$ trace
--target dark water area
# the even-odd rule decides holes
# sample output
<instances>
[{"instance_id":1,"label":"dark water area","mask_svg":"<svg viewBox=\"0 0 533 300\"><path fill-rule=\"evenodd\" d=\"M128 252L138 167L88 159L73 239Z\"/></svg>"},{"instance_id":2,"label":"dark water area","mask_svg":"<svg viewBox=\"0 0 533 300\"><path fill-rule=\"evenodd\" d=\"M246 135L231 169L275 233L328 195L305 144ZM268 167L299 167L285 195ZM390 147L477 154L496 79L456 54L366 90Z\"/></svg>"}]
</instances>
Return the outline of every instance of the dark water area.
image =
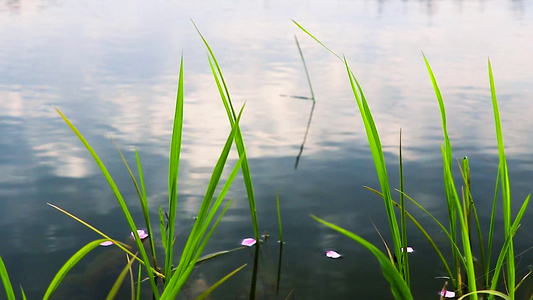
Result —
<instances>
[{"instance_id":1,"label":"dark water area","mask_svg":"<svg viewBox=\"0 0 533 300\"><path fill-rule=\"evenodd\" d=\"M392 187L398 187L398 140L401 127L406 192L442 221L447 219L440 149L442 133L439 109L420 51L427 56L443 93L454 160L470 157L473 192L482 225L488 227L498 164L497 149L487 69L487 56L493 67L512 185L513 207L515 213L532 188L533 71L533 3L526 1L213 1L203 2L181 1L0 1L0 229L3 233L0 252L15 288L22 285L29 299L39 299L57 271L73 253L99 236L83 226L45 204L49 202L62 207L115 238L129 241L129 229L114 195L90 155L56 113L55 106L68 116L93 146L116 181L139 227L143 222L137 196L127 172L109 136L115 140L132 166L135 162L135 147L140 151L152 220L157 220L159 205L166 209L168 198L168 157L180 56L184 54L185 78L184 137L180 169L177 236L178 251L192 227L213 168L230 130L207 60L207 52L190 19L196 23L213 48L236 106L246 105L241 123L255 190L260 231L267 231L271 237L260 250L257 299L304 299L393 299L376 259L360 245L312 220L310 213L352 231L385 250L373 223L389 242L390 236L383 200L363 186L379 187L365 133L343 64L295 26L293 18L337 53L346 56L363 88L379 129ZM121 252L111 248L97 248L74 268L57 292L56 299L100 299L105 297L126 262ZM194 271L180 299L190 299L242 264L249 265L213 292L211 299L248 299L254 252L244 249L204 263ZM205 254L238 247L242 238L254 235L243 180L238 176L227 197L233 203L205 249ZM409 241L416 250L410 257L414 299L437 299L445 271L432 249L415 227L409 224ZM529 208L515 239L519 276L525 276L533 262L532 212ZM312 101L284 96L310 97L310 91L293 35L297 36L308 66L317 104L297 170L294 164L305 134ZM449 257L447 238L425 213L410 205L409 209ZM280 294L276 296L278 253L276 194L280 197L284 242ZM323 253L332 248L344 254L340 260L327 259ZM528 300L533 283L527 281L518 292ZM233 152L227 165L234 166L237 155ZM126 286L119 299L131 297ZM461 177L454 163L456 178Z\"/></svg>"}]
</instances>

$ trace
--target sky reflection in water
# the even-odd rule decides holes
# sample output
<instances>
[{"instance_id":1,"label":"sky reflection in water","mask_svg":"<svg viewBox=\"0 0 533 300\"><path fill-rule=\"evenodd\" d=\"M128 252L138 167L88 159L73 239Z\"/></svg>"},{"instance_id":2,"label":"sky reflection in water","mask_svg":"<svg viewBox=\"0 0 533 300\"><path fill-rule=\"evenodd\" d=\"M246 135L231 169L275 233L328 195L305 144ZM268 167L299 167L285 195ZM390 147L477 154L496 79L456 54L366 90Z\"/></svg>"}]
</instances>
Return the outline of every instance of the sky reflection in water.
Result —
<instances>
[{"instance_id":1,"label":"sky reflection in water","mask_svg":"<svg viewBox=\"0 0 533 300\"><path fill-rule=\"evenodd\" d=\"M111 192L90 156L57 115L53 107L58 107L76 124L108 166L128 201L136 205L136 197L126 172L108 136L112 135L133 163L133 148L138 147L144 164L150 205L154 212L166 202L166 169L180 53L185 55L185 120L180 185L180 238L190 229L211 171L230 129L209 69L206 52L189 19L194 20L215 51L236 106L247 104L241 121L258 199L259 225L271 234L276 232L275 191L279 191L286 238L285 293L295 288L300 295L316 295L341 299L355 290L373 295L366 280L383 281L376 265L360 263L374 260L357 245L313 222L308 216L310 212L362 235L380 245L369 218L387 235L381 202L361 186L377 186L363 129L343 66L338 60L297 29L290 19L296 20L338 54L345 55L363 87L379 129L389 162L391 176L395 181L399 127L402 131L409 194L435 212L442 208L441 171L439 167L441 132L439 111L420 51L428 57L443 93L448 115L448 127L456 159L468 154L472 161L473 181L478 188L475 199L490 199L497 167L495 139L486 60L489 55L493 64L507 150L519 201L531 190L527 179L533 169L531 153L532 99L532 6L526 1L301 1L293 4L280 1L247 2L229 1L199 4L184 1L122 2L1 1L0 14L0 227L7 232L0 251L16 283L20 282L31 296L39 297L42 289L70 254L95 237L90 231L45 206L49 201L71 211L112 236L123 237L128 230ZM235 200L206 252L235 248L240 238L252 234L243 185L237 184L229 195ZM297 172L293 167L306 128L311 102L279 95L310 96L303 68L294 40L294 34L298 35L315 91L316 109ZM212 264L219 274L199 273L194 275L211 283L244 258L235 257ZM433 294L442 284L425 278L418 286L419 299ZM326 249L336 249L353 259L343 259L341 267L324 258ZM20 263L21 258L40 264L45 282L34 279L31 263ZM419 271L420 279L443 274L438 269ZM426 245L413 233L413 246L421 253ZM242 290L248 287L228 282L228 290ZM430 255L412 263L422 266L432 259ZM520 241L529 246L533 238L526 235ZM275 254L275 246L265 246L266 253ZM241 282L248 282L249 273L242 271ZM325 273L333 280L324 282L319 277Z\"/></svg>"}]
</instances>

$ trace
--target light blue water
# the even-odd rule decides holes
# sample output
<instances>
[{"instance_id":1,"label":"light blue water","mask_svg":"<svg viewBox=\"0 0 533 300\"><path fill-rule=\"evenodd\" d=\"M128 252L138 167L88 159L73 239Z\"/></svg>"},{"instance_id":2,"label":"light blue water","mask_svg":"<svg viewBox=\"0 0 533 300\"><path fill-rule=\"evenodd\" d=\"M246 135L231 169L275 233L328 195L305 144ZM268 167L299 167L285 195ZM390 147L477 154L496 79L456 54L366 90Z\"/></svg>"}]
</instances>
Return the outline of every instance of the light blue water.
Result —
<instances>
[{"instance_id":1,"label":"light blue water","mask_svg":"<svg viewBox=\"0 0 533 300\"><path fill-rule=\"evenodd\" d=\"M292 299L388 299L392 297L375 259L360 246L310 219L311 213L361 235L381 247L382 243L372 225L373 221L388 240L387 223L382 201L362 186L378 187L363 127L342 63L303 33L290 20L296 20L340 55L345 55L363 87L382 137L393 187L397 187L398 133L402 127L407 192L443 221L446 217L439 151L442 135L439 110L420 51L428 57L443 93L455 160L467 155L471 160L474 197L485 226L488 220L497 166L497 152L487 70L487 56L493 65L516 208L532 189L532 133L533 65L533 4L527 1L370 1L212 1L208 2L176 1L135 2L0 1L0 227L3 233L0 252L15 286L22 285L30 299L42 297L44 289L60 267L75 251L98 236L45 204L49 201L69 211L116 238L128 239L128 226L110 189L89 154L55 112L54 107L61 109L83 133L106 164L141 225L135 190L109 136L113 136L133 165L135 146L140 150L153 219L159 206L166 208L168 155L180 54L185 53L185 117L180 184L178 244L182 246L205 190L209 176L230 129L211 74L204 46L189 19L193 19L211 45L219 61L236 106L247 103L241 123L251 167L256 195L260 229L273 236L261 253L257 298L274 299L278 249L275 195L280 195L285 240L280 299L292 292ZM79 292L89 299L104 298L125 261L102 247L81 263L58 291L58 298L69 298L70 292ZM194 290L211 284L241 264L250 265L214 292L213 299L248 299L253 257L247 249L202 265L193 273L186 298L194 296ZM239 180L230 191L233 204L206 249L206 253L235 248L243 238L253 234L244 186ZM433 278L445 272L417 230L410 227L410 240L417 251L411 256L414 298L433 299L444 282ZM314 115L297 171L293 167L306 130L311 102L280 95L311 96L294 39L297 35L307 63L316 98ZM518 253L533 245L529 211L517 236ZM410 208L442 247L446 247L444 235L420 211ZM533 261L533 254L528 252L519 258L519 268L524 275ZM345 256L339 261L325 259L324 252L333 247Z\"/></svg>"}]
</instances>

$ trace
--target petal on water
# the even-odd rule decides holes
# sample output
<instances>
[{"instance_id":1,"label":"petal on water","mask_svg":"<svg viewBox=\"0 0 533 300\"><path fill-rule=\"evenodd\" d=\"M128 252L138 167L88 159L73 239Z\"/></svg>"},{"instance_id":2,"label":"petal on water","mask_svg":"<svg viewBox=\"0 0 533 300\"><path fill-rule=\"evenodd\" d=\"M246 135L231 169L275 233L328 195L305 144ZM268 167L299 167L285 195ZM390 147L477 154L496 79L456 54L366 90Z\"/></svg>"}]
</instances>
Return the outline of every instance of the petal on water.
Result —
<instances>
[{"instance_id":1,"label":"petal on water","mask_svg":"<svg viewBox=\"0 0 533 300\"><path fill-rule=\"evenodd\" d=\"M141 240L143 240L147 238L148 237L148 233L144 230L143 229L139 229L138 231L137 229L137 232ZM134 233L132 232L130 233L133 238L135 238Z\"/></svg>"},{"instance_id":2,"label":"petal on water","mask_svg":"<svg viewBox=\"0 0 533 300\"><path fill-rule=\"evenodd\" d=\"M331 250L327 251L326 250L325 256L331 258L336 259L341 257L342 255L335 251Z\"/></svg>"},{"instance_id":3,"label":"petal on water","mask_svg":"<svg viewBox=\"0 0 533 300\"><path fill-rule=\"evenodd\" d=\"M100 246L102 246L106 247L115 244L111 241L106 241L101 243L100 242Z\"/></svg>"},{"instance_id":4,"label":"petal on water","mask_svg":"<svg viewBox=\"0 0 533 300\"><path fill-rule=\"evenodd\" d=\"M440 292L440 295L446 298L455 298L455 292L446 290L444 290Z\"/></svg>"},{"instance_id":5,"label":"petal on water","mask_svg":"<svg viewBox=\"0 0 533 300\"><path fill-rule=\"evenodd\" d=\"M407 253L413 253L414 251L413 247L408 246L408 247L405 248L407 251ZM401 251L404 252L404 247L403 249L402 247Z\"/></svg>"},{"instance_id":6,"label":"petal on water","mask_svg":"<svg viewBox=\"0 0 533 300\"><path fill-rule=\"evenodd\" d=\"M249 247L254 245L256 244L256 240L252 238L246 238L242 240L241 245Z\"/></svg>"}]
</instances>

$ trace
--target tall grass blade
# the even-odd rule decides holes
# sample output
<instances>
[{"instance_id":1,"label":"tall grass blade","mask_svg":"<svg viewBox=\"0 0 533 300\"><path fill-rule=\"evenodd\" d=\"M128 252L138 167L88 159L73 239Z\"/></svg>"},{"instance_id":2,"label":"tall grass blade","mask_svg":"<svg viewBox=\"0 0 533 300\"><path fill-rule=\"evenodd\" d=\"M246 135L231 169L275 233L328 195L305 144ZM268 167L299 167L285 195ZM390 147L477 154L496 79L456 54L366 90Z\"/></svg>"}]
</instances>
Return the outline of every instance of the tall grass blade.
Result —
<instances>
[{"instance_id":1,"label":"tall grass blade","mask_svg":"<svg viewBox=\"0 0 533 300\"><path fill-rule=\"evenodd\" d=\"M518 229L521 221L529 204L530 199L532 194L529 194L524 201L511 227L510 228L510 232L508 236L506 235L505 241L500 252L496 265L491 283L491 289L495 290L499 282L499 275L504 264L506 257L508 256L509 250L512 245L512 240ZM514 273L514 268L512 270Z\"/></svg>"},{"instance_id":2,"label":"tall grass blade","mask_svg":"<svg viewBox=\"0 0 533 300\"><path fill-rule=\"evenodd\" d=\"M402 236L401 241L401 245L402 249L407 249L408 245L407 237L406 216L405 202L404 189L403 162L402 155L402 131L400 128L399 139L399 173L400 187L400 191L401 221L400 219L401 225L401 234ZM405 262L404 278L408 286L410 286L409 260L407 250L400 253L402 254L401 260Z\"/></svg>"},{"instance_id":3,"label":"tall grass blade","mask_svg":"<svg viewBox=\"0 0 533 300\"><path fill-rule=\"evenodd\" d=\"M508 171L504 148L503 137L495 87L491 64L489 59L488 63L489 77L491 94L494 116L496 133L498 145L499 166L501 189L503 213L504 233L509 245L507 252L507 272L508 294L510 297L514 299L515 293L515 283L516 285L513 237L511 222L511 194Z\"/></svg>"},{"instance_id":4,"label":"tall grass blade","mask_svg":"<svg viewBox=\"0 0 533 300\"><path fill-rule=\"evenodd\" d=\"M211 208L211 203L215 192L223 172L233 141L238 130L239 122L244 106L243 106L238 115L214 169L203 201L194 225L181 256L178 266L167 285L167 287L162 295L163 299L174 299L192 271L212 233L229 206L229 202L207 234L205 233L234 179L238 171L242 166L244 158L241 157L232 171L229 177Z\"/></svg>"},{"instance_id":5,"label":"tall grass blade","mask_svg":"<svg viewBox=\"0 0 533 300\"><path fill-rule=\"evenodd\" d=\"M3 261L1 257L0 258L0 276L2 280L7 297L8 300L14 300L16 299L7 270Z\"/></svg>"},{"instance_id":6,"label":"tall grass blade","mask_svg":"<svg viewBox=\"0 0 533 300\"><path fill-rule=\"evenodd\" d=\"M441 149L442 153L444 170L444 179L446 184L450 189L450 193L455 203L455 208L459 215L460 226L462 243L464 256L459 258L464 261L468 288L469 291L477 291L476 283L476 279L473 256L471 246L471 241L469 237L468 217L466 212L463 208L457 194L451 170L451 164L447 160L448 156L444 145L441 145ZM475 300L476 296L472 295L470 299Z\"/></svg>"},{"instance_id":7,"label":"tall grass blade","mask_svg":"<svg viewBox=\"0 0 533 300\"><path fill-rule=\"evenodd\" d=\"M150 262L137 232L137 228L129 210L119 190L107 169L99 157L76 127L68 119L57 107L56 110L62 118L84 145L91 155L101 170L113 192L133 233L143 261L146 267L149 268ZM155 299L159 299L159 293L153 272L147 271Z\"/></svg>"},{"instance_id":8,"label":"tall grass blade","mask_svg":"<svg viewBox=\"0 0 533 300\"><path fill-rule=\"evenodd\" d=\"M465 197L467 201L469 218L473 217L476 226L477 238L479 247L481 264L481 270L487 270L485 251L483 240L482 230L474 201L471 192L472 191L469 161L467 157L464 157L462 161L462 168L460 169L463 177L465 190ZM471 219L469 219L469 226L471 226Z\"/></svg>"},{"instance_id":9,"label":"tall grass blade","mask_svg":"<svg viewBox=\"0 0 533 300\"><path fill-rule=\"evenodd\" d=\"M193 270L207 242L210 238L215 229L226 212L231 202L229 201L212 227L203 240L202 244L198 247L191 259L183 264L178 265L178 269L173 275L167 287L163 292L162 299L175 299L184 284ZM180 268L184 271L179 272ZM194 251L193 249L188 251ZM185 254L185 250L183 254Z\"/></svg>"},{"instance_id":10,"label":"tall grass blade","mask_svg":"<svg viewBox=\"0 0 533 300\"><path fill-rule=\"evenodd\" d=\"M198 300L202 300L209 296L212 291L227 280L232 276L245 267L246 267L247 264L244 264L219 280L205 291L199 296L195 299Z\"/></svg>"},{"instance_id":11,"label":"tall grass blade","mask_svg":"<svg viewBox=\"0 0 533 300\"><path fill-rule=\"evenodd\" d=\"M248 197L250 210L254 231L255 239L259 241L259 233L256 208L255 197L249 165L246 155L246 151L241 131L239 127L237 127L237 131L235 135L235 143L240 157L243 158L242 167L242 174ZM194 22L192 22L203 41L209 53L209 62L219 93L228 116L228 119L232 127L236 121L237 117L235 110L234 110L229 91L223 76L219 65L213 52L207 41L203 36Z\"/></svg>"},{"instance_id":12,"label":"tall grass blade","mask_svg":"<svg viewBox=\"0 0 533 300\"><path fill-rule=\"evenodd\" d=\"M356 241L369 250L378 260L380 264L382 272L384 276L391 286L391 290L396 300L402 300L413 299L410 291L401 274L390 261L388 257L383 254L379 249L364 239L340 227L319 218L311 214L312 218L321 223Z\"/></svg>"},{"instance_id":13,"label":"tall grass blade","mask_svg":"<svg viewBox=\"0 0 533 300\"><path fill-rule=\"evenodd\" d=\"M441 115L442 127L444 139L444 150L443 156L446 156L446 161L448 162L448 166L443 166L451 169L452 155L452 149L447 130L447 124L446 113L443 99L434 74L425 55L423 54L424 61L437 99ZM450 242L457 245L457 214L454 200L457 196L456 191L454 195L454 187L451 186L449 181L445 179L444 181L447 203L449 223L450 228L449 230L451 238ZM454 263L454 269L458 279L460 274L458 262L460 261L461 254L452 250L453 261ZM456 289L460 288L459 286L455 286ZM442 177L446 178L446 174Z\"/></svg>"},{"instance_id":14,"label":"tall grass blade","mask_svg":"<svg viewBox=\"0 0 533 300\"><path fill-rule=\"evenodd\" d=\"M134 185L139 198L146 227L147 229L149 242L152 256L152 260L154 269L158 269L157 264L155 249L153 238L153 233L151 228L151 224L149 216L149 212L147 203L146 192L144 186L144 181L141 164L139 156L137 149L135 149L136 160L139 174L140 184L137 181L128 163L118 145L112 137L111 139L121 158L131 178Z\"/></svg>"},{"instance_id":15,"label":"tall grass blade","mask_svg":"<svg viewBox=\"0 0 533 300\"><path fill-rule=\"evenodd\" d=\"M157 263L155 247L154 238L153 232L150 220L147 199L146 191L144 183L144 177L141 163L138 151L135 148L135 152L138 172L139 176L139 180L141 189L140 201L142 209L143 215L148 233L148 237L150 244L151 253L152 255L153 265L155 269L159 269ZM161 235L164 236L164 231L161 231Z\"/></svg>"},{"instance_id":16,"label":"tall grass blade","mask_svg":"<svg viewBox=\"0 0 533 300\"><path fill-rule=\"evenodd\" d=\"M178 189L178 177L181 146L182 138L183 116L184 93L183 72L183 54L181 57L178 83L175 110L171 143L170 147L169 170L169 200L168 207L169 211L168 226L166 234L165 254L165 275L169 277L172 276L173 253L174 237L177 205ZM165 287L169 282L165 281Z\"/></svg>"},{"instance_id":17,"label":"tall grass blade","mask_svg":"<svg viewBox=\"0 0 533 300\"><path fill-rule=\"evenodd\" d=\"M394 250L397 257L402 256L401 247L401 237L399 227L394 210L394 205L393 205L383 151L379 135L367 102L361 87L350 68L346 60L344 60L345 65L355 99L359 108L360 114L363 121L370 148L374 161L376 172L380 183L390 228L393 240ZM399 271L405 278L405 262L399 262L398 265Z\"/></svg>"},{"instance_id":18,"label":"tall grass blade","mask_svg":"<svg viewBox=\"0 0 533 300\"><path fill-rule=\"evenodd\" d=\"M209 224L216 210L214 205L210 213L209 210L211 203L225 166L238 125L238 123L235 123L227 139L218 161L212 173L208 187L194 225L181 256L176 272L178 277L186 270L187 266L193 263L192 258L195 254ZM242 159L240 159L235 166L219 196L215 202L219 206L224 196L236 175L239 167L242 165Z\"/></svg>"}]
</instances>

